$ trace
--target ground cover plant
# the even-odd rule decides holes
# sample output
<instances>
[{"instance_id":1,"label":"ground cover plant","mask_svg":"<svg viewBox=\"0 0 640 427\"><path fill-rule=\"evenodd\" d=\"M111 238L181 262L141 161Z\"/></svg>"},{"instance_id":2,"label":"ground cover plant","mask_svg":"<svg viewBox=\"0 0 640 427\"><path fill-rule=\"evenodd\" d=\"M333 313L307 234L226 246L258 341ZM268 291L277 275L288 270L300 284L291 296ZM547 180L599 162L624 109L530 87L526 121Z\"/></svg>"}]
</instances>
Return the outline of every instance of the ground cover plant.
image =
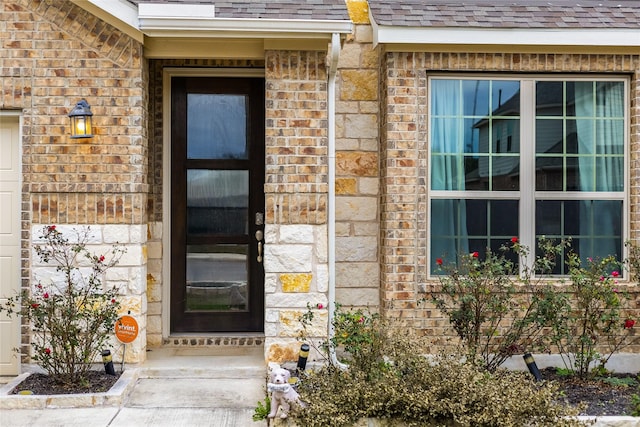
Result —
<instances>
[{"instance_id":1,"label":"ground cover plant","mask_svg":"<svg viewBox=\"0 0 640 427\"><path fill-rule=\"evenodd\" d=\"M71 231L72 237L67 237L54 225L43 227L39 242L33 248L41 263L52 267L50 277L43 277L20 295L10 297L0 307L0 311L12 315L20 315L28 320L33 332L31 345L32 349L31 359L44 369L52 380L69 388L88 384L88 372L104 348L113 330L120 306L116 287L106 287L103 283L105 272L117 263L124 252L123 248L116 245L107 254L93 254L86 245L91 236L89 228Z\"/></svg>"},{"instance_id":2,"label":"ground cover plant","mask_svg":"<svg viewBox=\"0 0 640 427\"><path fill-rule=\"evenodd\" d=\"M326 358L322 369L303 375L298 390L306 406L291 415L299 426L348 426L363 418L370 417L400 421L408 425L506 426L523 425L550 426L570 426L581 425L576 419L566 417L577 413L576 409L556 402L557 386L552 383L535 383L529 374L499 370L491 372L474 363L465 361L461 354L425 356L425 342L405 329L399 329L378 315L361 310L347 310L339 307L333 320L335 334L330 340L314 343L305 337ZM334 350L349 367L345 369L332 361L331 354ZM313 309L302 317L303 324L313 321Z\"/></svg>"}]
</instances>

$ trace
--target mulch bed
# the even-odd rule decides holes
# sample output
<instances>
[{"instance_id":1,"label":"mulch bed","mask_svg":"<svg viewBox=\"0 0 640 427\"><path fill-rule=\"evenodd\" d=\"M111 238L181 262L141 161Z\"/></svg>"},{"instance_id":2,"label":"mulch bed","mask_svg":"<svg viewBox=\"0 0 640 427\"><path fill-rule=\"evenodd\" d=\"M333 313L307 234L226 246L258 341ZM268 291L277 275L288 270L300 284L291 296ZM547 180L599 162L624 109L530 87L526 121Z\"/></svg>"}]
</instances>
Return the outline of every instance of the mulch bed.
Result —
<instances>
[{"instance_id":1,"label":"mulch bed","mask_svg":"<svg viewBox=\"0 0 640 427\"><path fill-rule=\"evenodd\" d=\"M578 378L559 375L554 368L546 368L541 371L542 379L556 381L565 395L559 398L566 403L573 405L586 404L586 408L582 411L581 415L605 416L620 415L631 415L632 395L640 395L640 380L637 374L611 374L610 377L615 379L608 382L601 378L582 380ZM635 384L625 385L626 380L635 380Z\"/></svg>"},{"instance_id":2,"label":"mulch bed","mask_svg":"<svg viewBox=\"0 0 640 427\"><path fill-rule=\"evenodd\" d=\"M108 391L117 381L122 373L116 371L116 375L108 375L103 371L98 371L92 370L87 372L86 379L86 383L73 385L71 386L57 383L54 378L46 374L36 373L30 375L13 390L11 394L18 394L22 391L27 390L36 395L68 394L85 393L98 393Z\"/></svg>"}]
</instances>

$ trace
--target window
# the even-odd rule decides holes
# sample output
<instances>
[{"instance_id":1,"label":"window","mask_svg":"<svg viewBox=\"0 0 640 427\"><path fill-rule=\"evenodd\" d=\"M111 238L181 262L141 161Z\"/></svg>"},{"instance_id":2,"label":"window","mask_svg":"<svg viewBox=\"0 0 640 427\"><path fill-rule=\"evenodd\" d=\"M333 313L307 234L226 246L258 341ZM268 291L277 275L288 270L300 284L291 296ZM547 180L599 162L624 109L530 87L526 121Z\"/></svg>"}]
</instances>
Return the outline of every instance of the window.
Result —
<instances>
[{"instance_id":1,"label":"window","mask_svg":"<svg viewBox=\"0 0 640 427\"><path fill-rule=\"evenodd\" d=\"M488 247L494 252L516 235L525 246L534 248L541 235L553 239L571 238L573 249L583 258L613 255L622 260L626 202L626 143L627 81L621 78L590 79L571 77L562 80L546 78L448 78L440 76L429 78L430 214L430 249L431 271L435 271L436 259L442 257L454 261L458 254L477 251L482 255ZM560 265L557 273L565 273Z\"/></svg>"}]
</instances>

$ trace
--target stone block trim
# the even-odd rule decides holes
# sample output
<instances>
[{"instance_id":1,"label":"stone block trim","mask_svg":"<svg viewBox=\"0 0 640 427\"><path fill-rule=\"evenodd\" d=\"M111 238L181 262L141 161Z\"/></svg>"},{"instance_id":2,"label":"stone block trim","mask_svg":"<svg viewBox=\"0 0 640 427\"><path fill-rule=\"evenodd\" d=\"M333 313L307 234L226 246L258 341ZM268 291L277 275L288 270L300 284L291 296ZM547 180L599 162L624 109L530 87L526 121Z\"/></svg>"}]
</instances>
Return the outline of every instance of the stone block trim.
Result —
<instances>
[{"instance_id":1,"label":"stone block trim","mask_svg":"<svg viewBox=\"0 0 640 427\"><path fill-rule=\"evenodd\" d=\"M381 103L381 187L380 191L381 227L381 287L383 308L390 317L403 319L409 325L423 330L431 336L440 337L445 333L446 320L432 307L417 308L417 303L430 286L426 269L428 240L427 201L428 154L427 77L430 72L477 72L578 73L625 74L630 76L630 150L631 154L630 219L630 237L637 241L640 231L640 218L638 214L638 182L640 171L635 161L640 150L640 55L479 53L470 52L448 53L388 53L382 56ZM637 302L640 297L637 285L632 284L631 289Z\"/></svg>"},{"instance_id":2,"label":"stone block trim","mask_svg":"<svg viewBox=\"0 0 640 427\"><path fill-rule=\"evenodd\" d=\"M121 225L104 225L100 226L92 225L89 229L87 249L94 254L109 254L113 245L117 244L123 247L126 251L115 266L107 271L103 282L104 286L114 287L118 288L118 298L121 304L120 315L129 314L137 320L139 327L138 337L132 343L128 344L125 359L126 363L138 363L146 360L147 336L147 299L146 294L147 266L146 245L147 239L146 226L140 225L125 226ZM38 259L34 259L31 268L31 275L29 283L48 283L61 275L55 268L48 264L41 263ZM78 226L73 224L57 223L55 228L72 242L76 232L82 230L87 226ZM42 243L41 238L43 228L51 223L33 224L30 233L32 237L29 247ZM22 334L21 354L23 363L28 363L30 348L30 334ZM111 348L120 348L119 344L114 335L111 339ZM24 324L22 328L30 328L29 324Z\"/></svg>"}]
</instances>

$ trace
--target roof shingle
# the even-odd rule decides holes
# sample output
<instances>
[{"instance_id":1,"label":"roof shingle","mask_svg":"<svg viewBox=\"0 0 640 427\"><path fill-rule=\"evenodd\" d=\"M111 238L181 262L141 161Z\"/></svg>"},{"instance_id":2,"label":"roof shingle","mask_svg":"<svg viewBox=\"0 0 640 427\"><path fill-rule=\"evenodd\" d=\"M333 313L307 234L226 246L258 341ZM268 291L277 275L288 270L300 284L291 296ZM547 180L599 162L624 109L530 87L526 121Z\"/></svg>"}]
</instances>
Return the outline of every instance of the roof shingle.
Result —
<instances>
[{"instance_id":1,"label":"roof shingle","mask_svg":"<svg viewBox=\"0 0 640 427\"><path fill-rule=\"evenodd\" d=\"M537 0L465 0L461 1L445 0L369 0L370 9L376 24L388 26L435 27L516 28L640 28L640 1L636 0L601 1Z\"/></svg>"}]
</instances>

